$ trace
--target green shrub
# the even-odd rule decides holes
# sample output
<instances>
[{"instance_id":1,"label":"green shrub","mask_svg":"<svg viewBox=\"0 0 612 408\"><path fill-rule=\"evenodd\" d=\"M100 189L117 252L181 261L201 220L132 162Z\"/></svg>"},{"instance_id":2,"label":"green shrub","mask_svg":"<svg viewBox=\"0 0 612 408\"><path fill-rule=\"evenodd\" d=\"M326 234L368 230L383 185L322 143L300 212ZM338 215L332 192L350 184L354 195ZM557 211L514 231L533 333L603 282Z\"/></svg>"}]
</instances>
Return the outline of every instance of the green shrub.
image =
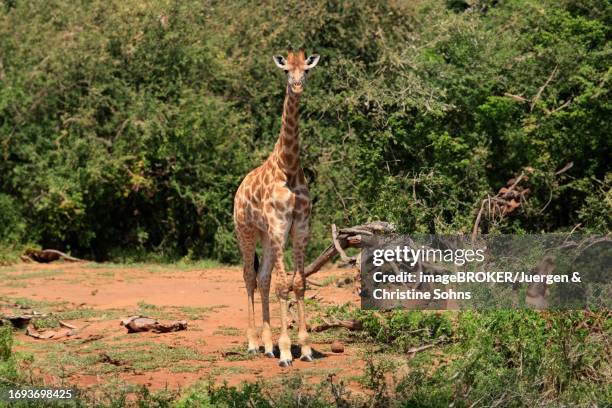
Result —
<instances>
[{"instance_id":1,"label":"green shrub","mask_svg":"<svg viewBox=\"0 0 612 408\"><path fill-rule=\"evenodd\" d=\"M322 55L321 63L312 76L301 104L302 159L314 202L310 256L316 255L329 241L329 224L354 224L378 218L396 222L405 232L446 233L469 232L481 200L522 171L529 172L531 193L525 205L501 221L481 220L482 231L512 233L569 230L580 222L587 231L607 232L612 224L609 195L610 105L609 69L610 3L582 1L447 2L431 1L368 2L311 2L307 8L277 0L252 8L237 1L223 3L97 0L75 5L69 0L48 2L6 2L0 9L0 180L0 240L23 240L104 260L118 254L156 252L164 259L209 257L227 262L239 260L232 227L232 197L241 179L268 156L278 134L285 78L273 65L270 55L301 45ZM554 174L571 161L574 165L563 174Z\"/></svg>"},{"instance_id":2,"label":"green shrub","mask_svg":"<svg viewBox=\"0 0 612 408\"><path fill-rule=\"evenodd\" d=\"M13 385L13 381L17 381L18 377L17 368L15 358L12 351L13 342L12 331L10 325L0 325L0 387L4 386Z\"/></svg>"},{"instance_id":3,"label":"green shrub","mask_svg":"<svg viewBox=\"0 0 612 408\"><path fill-rule=\"evenodd\" d=\"M0 245L11 245L19 243L22 241L25 231L26 224L22 215L20 212L20 208L16 202L11 196L1 193L0 194Z\"/></svg>"},{"instance_id":4,"label":"green shrub","mask_svg":"<svg viewBox=\"0 0 612 408\"><path fill-rule=\"evenodd\" d=\"M612 362L607 349L607 343L612 331L610 312L573 312L545 313L529 311L460 312L457 324L456 343L447 347L446 353L453 361L441 366L431 374L431 360L423 358L412 360L410 373L398 384L397 393L409 401L422 401L425 406L444 404L454 401L456 406L468 406L476 402L481 406L514 406L518 407L571 405L576 406L605 406L612 392L605 384L609 384Z\"/></svg>"},{"instance_id":5,"label":"green shrub","mask_svg":"<svg viewBox=\"0 0 612 408\"><path fill-rule=\"evenodd\" d=\"M363 322L363 326L370 339L400 351L405 352L412 347L420 345L424 342L439 341L449 340L453 333L453 328L449 313L414 311L416 310L395 310L384 314L368 312L362 312L360 318Z\"/></svg>"}]
</instances>

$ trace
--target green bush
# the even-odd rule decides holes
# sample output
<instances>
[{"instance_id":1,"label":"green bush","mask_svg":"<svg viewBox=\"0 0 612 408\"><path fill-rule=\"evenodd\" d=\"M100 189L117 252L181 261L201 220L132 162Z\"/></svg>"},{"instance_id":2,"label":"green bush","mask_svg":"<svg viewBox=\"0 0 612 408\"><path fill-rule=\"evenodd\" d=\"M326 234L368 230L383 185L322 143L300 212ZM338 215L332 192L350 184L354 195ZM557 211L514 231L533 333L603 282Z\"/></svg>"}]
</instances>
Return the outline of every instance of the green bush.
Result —
<instances>
[{"instance_id":1,"label":"green bush","mask_svg":"<svg viewBox=\"0 0 612 408\"><path fill-rule=\"evenodd\" d=\"M0 387L12 385L18 378L17 368L15 358L12 351L13 342L12 331L10 325L0 325Z\"/></svg>"},{"instance_id":2,"label":"green bush","mask_svg":"<svg viewBox=\"0 0 612 408\"><path fill-rule=\"evenodd\" d=\"M610 2L517 0L512 2L476 1L312 2L305 8L299 2L273 1L252 8L241 2L90 1L77 4L66 0L33 3L6 0L0 8L0 178L0 241L19 239L106 260L120 249L122 254L157 252L165 259L210 257L227 262L238 259L232 230L232 197L241 179L268 156L278 134L285 78L273 65L270 55L301 45L322 55L321 64L313 74L301 106L302 159L314 201L310 257L328 243L330 223L345 225L380 219L396 222L405 232L450 233L470 231L482 198L504 186L508 179L527 171L531 193L525 205L501 221L481 220L482 231L511 233L571 230L580 222L584 231L607 232L612 224L610 192L610 29ZM574 165L563 174L554 174L570 162Z\"/></svg>"},{"instance_id":3,"label":"green bush","mask_svg":"<svg viewBox=\"0 0 612 408\"><path fill-rule=\"evenodd\" d=\"M20 213L20 209L13 198L5 194L0 193L0 243L9 244L13 244L20 243L23 238L25 231L25 221Z\"/></svg>"},{"instance_id":4,"label":"green bush","mask_svg":"<svg viewBox=\"0 0 612 408\"><path fill-rule=\"evenodd\" d=\"M398 384L397 393L408 401L419 401L425 406L434 406L454 402L456 406L469 406L475 402L480 406L501 406L518 407L541 406L606 406L612 393L608 385L612 366L607 343L612 333L610 313L606 311L594 313L584 312L543 313L531 311L509 311L487 312L460 312L457 323L456 344L448 346L445 354L450 357L451 362L442 365L431 374L431 359L414 359L410 373Z\"/></svg>"},{"instance_id":5,"label":"green bush","mask_svg":"<svg viewBox=\"0 0 612 408\"><path fill-rule=\"evenodd\" d=\"M362 322L365 330L370 339L382 344L403 352L424 342L449 340L454 333L451 319L449 313L432 312L427 312L412 310L397 310L384 314L368 312L361 312L359 318Z\"/></svg>"}]
</instances>

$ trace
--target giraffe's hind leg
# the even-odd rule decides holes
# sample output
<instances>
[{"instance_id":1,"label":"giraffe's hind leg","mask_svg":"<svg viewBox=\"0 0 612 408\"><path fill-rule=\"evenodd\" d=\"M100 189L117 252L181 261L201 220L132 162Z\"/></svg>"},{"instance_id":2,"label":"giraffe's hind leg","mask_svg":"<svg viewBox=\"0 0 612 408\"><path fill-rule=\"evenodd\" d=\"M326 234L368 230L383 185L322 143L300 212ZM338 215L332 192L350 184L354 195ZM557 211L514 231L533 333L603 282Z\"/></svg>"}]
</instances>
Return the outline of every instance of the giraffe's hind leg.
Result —
<instances>
[{"instance_id":1,"label":"giraffe's hind leg","mask_svg":"<svg viewBox=\"0 0 612 408\"><path fill-rule=\"evenodd\" d=\"M241 228L237 227L236 232L237 238L242 255L243 261L243 276L247 292L248 300L248 326L247 331L248 353L257 353L259 349L259 343L255 323L254 300L254 293L257 285L256 276L257 276L255 262L256 256L255 252L257 236L254 228Z\"/></svg>"},{"instance_id":2,"label":"giraffe's hind leg","mask_svg":"<svg viewBox=\"0 0 612 408\"><path fill-rule=\"evenodd\" d=\"M271 275L274 259L274 255L268 238L262 239L263 255L262 263L257 275L257 282L259 289L261 298L262 310L262 315L263 325L261 334L266 356L273 358L273 345L270 321L269 297L271 281Z\"/></svg>"}]
</instances>

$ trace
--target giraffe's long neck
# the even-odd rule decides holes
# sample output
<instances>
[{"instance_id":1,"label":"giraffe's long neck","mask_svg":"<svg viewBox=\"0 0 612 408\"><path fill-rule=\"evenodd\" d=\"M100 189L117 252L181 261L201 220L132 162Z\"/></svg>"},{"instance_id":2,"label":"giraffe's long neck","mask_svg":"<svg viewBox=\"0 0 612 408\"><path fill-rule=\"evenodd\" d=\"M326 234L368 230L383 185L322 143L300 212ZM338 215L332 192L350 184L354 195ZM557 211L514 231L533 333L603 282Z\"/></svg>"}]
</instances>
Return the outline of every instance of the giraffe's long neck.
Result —
<instances>
[{"instance_id":1,"label":"giraffe's long neck","mask_svg":"<svg viewBox=\"0 0 612 408\"><path fill-rule=\"evenodd\" d=\"M274 152L277 166L288 176L295 174L299 167L299 134L298 130L299 108L299 95L292 92L288 85L284 102L282 117L282 124L278 140L275 146Z\"/></svg>"}]
</instances>

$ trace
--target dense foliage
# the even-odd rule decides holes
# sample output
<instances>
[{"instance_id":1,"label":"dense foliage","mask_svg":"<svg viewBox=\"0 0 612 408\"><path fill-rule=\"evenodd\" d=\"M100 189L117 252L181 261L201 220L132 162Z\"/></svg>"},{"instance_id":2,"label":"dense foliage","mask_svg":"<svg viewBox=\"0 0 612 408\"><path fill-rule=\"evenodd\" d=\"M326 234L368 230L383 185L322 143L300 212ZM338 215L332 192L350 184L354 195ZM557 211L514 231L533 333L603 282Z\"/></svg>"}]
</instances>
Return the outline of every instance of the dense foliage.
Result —
<instances>
[{"instance_id":1,"label":"dense foliage","mask_svg":"<svg viewBox=\"0 0 612 408\"><path fill-rule=\"evenodd\" d=\"M12 350L13 342L11 327L7 325L0 325L0 390L1 390L10 385L19 378L16 361L15 357Z\"/></svg>"},{"instance_id":2,"label":"dense foliage","mask_svg":"<svg viewBox=\"0 0 612 408\"><path fill-rule=\"evenodd\" d=\"M378 218L399 223L406 232L469 232L482 199L521 172L528 174L531 193L526 204L500 222L481 222L482 231L527 232L570 230L580 223L583 231L610 231L612 199L610 165L610 24L612 8L609 2L593 0L439 1L314 1L307 4L275 0L253 7L248 2L103 0L34 2L6 0L0 4L0 242L6 244L36 243L99 259L117 256L119 250L155 251L168 256L209 257L231 262L237 259L231 218L232 196L243 176L267 157L278 133L285 78L272 64L271 55L300 45L323 56L306 90L301 109L302 158L314 199L312 254L327 240L329 223L352 224ZM574 166L560 174L554 174L571 162Z\"/></svg>"}]
</instances>

